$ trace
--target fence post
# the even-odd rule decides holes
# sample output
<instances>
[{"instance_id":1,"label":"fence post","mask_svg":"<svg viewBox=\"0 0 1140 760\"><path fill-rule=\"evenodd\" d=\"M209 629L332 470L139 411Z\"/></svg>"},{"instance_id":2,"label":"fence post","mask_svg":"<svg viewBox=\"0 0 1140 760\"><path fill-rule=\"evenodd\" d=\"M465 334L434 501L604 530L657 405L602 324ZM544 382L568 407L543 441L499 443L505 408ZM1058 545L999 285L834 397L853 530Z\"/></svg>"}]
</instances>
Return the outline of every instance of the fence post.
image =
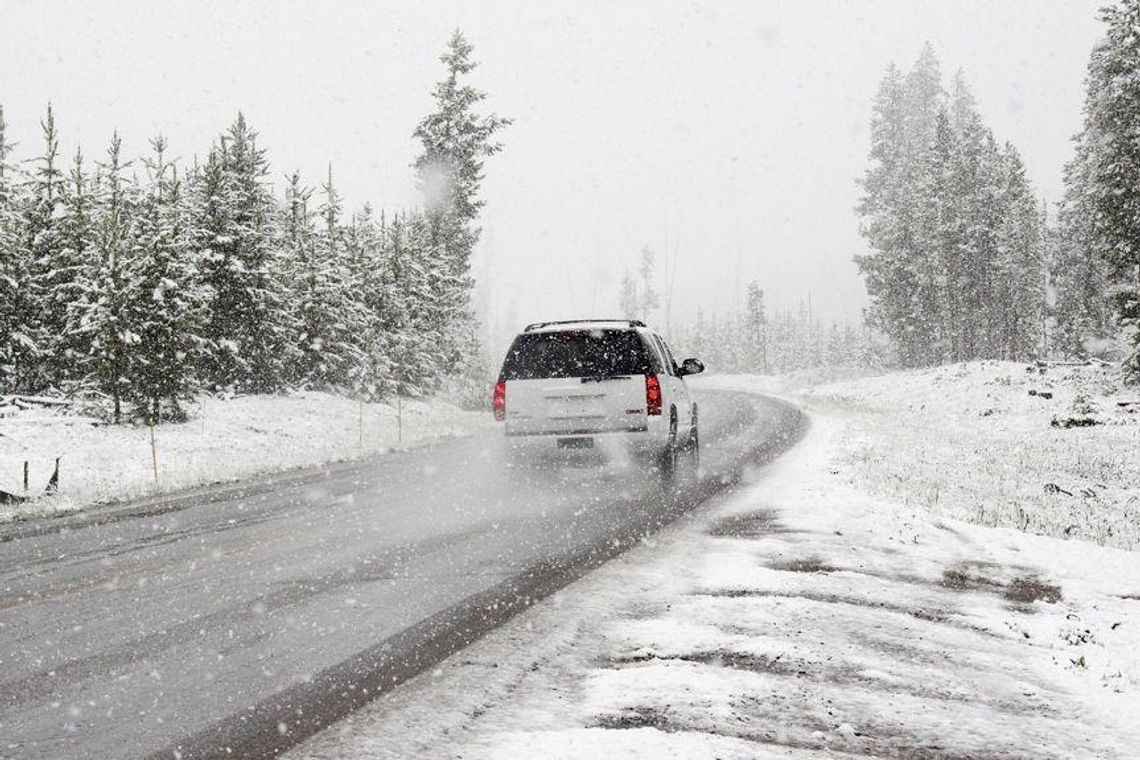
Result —
<instances>
[{"instance_id":1,"label":"fence post","mask_svg":"<svg viewBox=\"0 0 1140 760\"><path fill-rule=\"evenodd\" d=\"M155 422L153 416L149 416L148 420L150 431L150 441L152 456L152 467L155 486L157 491L159 488L159 477L157 463L157 457L155 433Z\"/></svg>"},{"instance_id":2,"label":"fence post","mask_svg":"<svg viewBox=\"0 0 1140 760\"><path fill-rule=\"evenodd\" d=\"M23 463L23 489L25 493L29 490L29 463L26 459Z\"/></svg>"}]
</instances>

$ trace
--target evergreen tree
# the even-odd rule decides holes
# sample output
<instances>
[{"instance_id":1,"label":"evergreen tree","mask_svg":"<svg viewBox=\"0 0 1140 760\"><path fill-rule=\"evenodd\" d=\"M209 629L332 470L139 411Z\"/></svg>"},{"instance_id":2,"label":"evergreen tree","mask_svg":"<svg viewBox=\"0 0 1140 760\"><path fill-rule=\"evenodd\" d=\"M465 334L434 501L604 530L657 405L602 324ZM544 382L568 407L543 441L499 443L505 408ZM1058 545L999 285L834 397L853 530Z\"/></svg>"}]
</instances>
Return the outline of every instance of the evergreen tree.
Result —
<instances>
[{"instance_id":1,"label":"evergreen tree","mask_svg":"<svg viewBox=\"0 0 1140 760\"><path fill-rule=\"evenodd\" d=\"M257 394L281 389L296 350L289 340L292 333L288 320L287 294L281 273L285 268L277 226L277 207L264 178L269 172L264 150L257 146L255 133L240 114L212 151L204 169L199 195L198 232L204 283L209 287L209 307L205 331L211 350L205 375L214 385Z\"/></svg>"},{"instance_id":2,"label":"evergreen tree","mask_svg":"<svg viewBox=\"0 0 1140 760\"><path fill-rule=\"evenodd\" d=\"M511 121L493 114L482 116L475 109L487 96L464 81L476 65L471 56L473 49L460 32L455 31L440 59L446 68L446 76L434 88L435 110L420 122L412 134L420 141L422 151L414 163L420 187L425 197L425 213L432 249L438 257L428 265L456 286L448 288L439 301L440 313L448 328L441 337L449 345L442 347L445 355L458 357L461 336L471 332L470 293L473 284L470 277L470 257L479 236L478 215L485 202L478 194L484 175L484 159L502 149L494 136ZM445 369L455 369L450 363Z\"/></svg>"},{"instance_id":3,"label":"evergreen tree","mask_svg":"<svg viewBox=\"0 0 1140 760\"><path fill-rule=\"evenodd\" d=\"M908 116L908 93L901 74L893 64L888 68L875 99L872 111L870 165L860 183L863 192L858 209L862 221L861 230L873 253L856 257L856 263L864 277L871 304L868 310L868 319L883 330L898 345L900 358L904 366L917 366L924 361L917 298L918 287L913 258L916 216L912 203L917 173L912 163L919 146L911 136L914 129Z\"/></svg>"},{"instance_id":4,"label":"evergreen tree","mask_svg":"<svg viewBox=\"0 0 1140 760\"><path fill-rule=\"evenodd\" d=\"M1090 345L1105 341L1111 335L1113 316L1108 294L1109 286L1108 268L1094 235L1093 196L1088 190L1092 185L1090 147L1086 132L1076 138L1076 156L1064 167L1065 190L1063 200L1058 204L1056 226L1050 253L1050 271L1056 294L1054 312L1056 327L1056 347L1064 355L1087 359Z\"/></svg>"},{"instance_id":5,"label":"evergreen tree","mask_svg":"<svg viewBox=\"0 0 1140 760\"><path fill-rule=\"evenodd\" d=\"M297 347L294 361L287 370L285 380L290 385L304 385L307 374L307 355L305 351L304 316L306 305L304 296L308 283L307 273L315 256L315 215L309 206L313 193L311 187L304 186L300 173L295 171L287 177L284 206L282 210L283 280L287 291L294 296L288 300L286 307L289 314L288 323L296 326L297 332L290 337L290 343Z\"/></svg>"},{"instance_id":6,"label":"evergreen tree","mask_svg":"<svg viewBox=\"0 0 1140 760\"><path fill-rule=\"evenodd\" d=\"M22 320L21 307L26 305L20 293L21 273L23 269L19 214L17 205L15 168L8 161L14 146L8 139L3 107L0 105L0 393L6 393L14 389L16 382L16 366L19 350L16 345Z\"/></svg>"},{"instance_id":7,"label":"evergreen tree","mask_svg":"<svg viewBox=\"0 0 1140 760\"><path fill-rule=\"evenodd\" d=\"M55 364L51 374L56 381L71 385L82 380L82 363L90 354L90 335L81 327L85 316L84 299L84 285L93 279L99 264L95 241L94 198L91 182L84 168L82 153L77 150L65 190L65 196L60 223L61 248L57 276L56 298L62 302L65 326L55 343Z\"/></svg>"},{"instance_id":8,"label":"evergreen tree","mask_svg":"<svg viewBox=\"0 0 1140 760\"><path fill-rule=\"evenodd\" d=\"M1043 348L1041 340L1041 326L1046 303L1045 280L1046 276L1044 232L1037 206L1037 201L1027 178L1024 165L1016 149L1007 142L1002 153L1004 168L1000 204L1005 216L997 232L998 274L999 288L990 294L992 310L998 329L993 332L997 342L994 354L1013 360L1022 360L1041 355Z\"/></svg>"},{"instance_id":9,"label":"evergreen tree","mask_svg":"<svg viewBox=\"0 0 1140 760\"><path fill-rule=\"evenodd\" d=\"M360 358L351 337L359 322L357 307L348 290L344 235L340 220L341 201L334 187L330 167L328 180L323 186L324 199L317 212L324 223L318 233L313 231L311 215L307 208L308 193L291 186L289 228L299 263L294 295L299 308L298 318L300 325L298 380L303 386L326 389L338 387L347 382L351 366Z\"/></svg>"},{"instance_id":10,"label":"evergreen tree","mask_svg":"<svg viewBox=\"0 0 1140 760\"><path fill-rule=\"evenodd\" d=\"M63 276L58 270L62 263L62 242L59 222L64 196L64 176L58 165L59 149L53 109L49 104L45 120L41 123L44 145L43 152L36 160L27 184L26 198L22 209L21 240L16 255L19 266L16 283L16 301L17 325L13 342L15 386L21 392L36 392L47 388L56 379L52 373L57 367L52 351L66 326L66 303L59 289Z\"/></svg>"},{"instance_id":11,"label":"evergreen tree","mask_svg":"<svg viewBox=\"0 0 1140 760\"><path fill-rule=\"evenodd\" d=\"M148 177L148 184L140 199L132 237L133 250L127 308L128 322L139 337L131 356L131 392L142 415L155 421L165 419L181 420L186 418L180 402L191 399L198 386L195 368L206 343L201 334L204 294L199 284L188 226L189 213L177 169L166 159L167 141L161 136L151 140L153 155L144 162Z\"/></svg>"},{"instance_id":12,"label":"evergreen tree","mask_svg":"<svg viewBox=\"0 0 1140 760\"><path fill-rule=\"evenodd\" d=\"M1043 261L1045 242L1032 189L1014 147L1000 148L983 122L961 72L954 77L948 98L941 87L938 63L928 45L905 79L892 65L881 84L873 106L871 164L860 182L864 192L858 210L871 253L855 257L871 299L867 320L888 337L901 364L910 367L981 358L1027 358L1040 350L1039 332L1045 301ZM819 357L823 353L821 333L815 349L793 351L798 356Z\"/></svg>"},{"instance_id":13,"label":"evergreen tree","mask_svg":"<svg viewBox=\"0 0 1140 760\"><path fill-rule=\"evenodd\" d=\"M138 202L137 189L123 176L127 166L122 160L120 139L117 133L113 136L105 161L99 164L100 180L94 203L94 236L96 263L85 280L81 282L78 310L81 315L78 330L90 346L89 353L81 365L86 385L110 397L112 419L117 423L122 420L123 402L130 397L131 352L140 339L131 322L128 304L131 273L134 263L130 258L136 247L132 235Z\"/></svg>"},{"instance_id":14,"label":"evergreen tree","mask_svg":"<svg viewBox=\"0 0 1140 760\"><path fill-rule=\"evenodd\" d=\"M1084 183L1075 192L1093 213L1089 222L1089 245L1102 262L1111 297L1120 323L1125 329L1131 347L1124 366L1130 380L1140 383L1140 129L1137 125L1140 118L1140 0L1121 0L1101 10L1101 18L1107 26L1105 36L1093 50L1088 69L1084 128L1078 140L1078 156L1084 167L1069 178Z\"/></svg>"},{"instance_id":15,"label":"evergreen tree","mask_svg":"<svg viewBox=\"0 0 1140 760\"><path fill-rule=\"evenodd\" d=\"M1000 299L1003 284L999 283L997 237L1008 211L1002 203L1003 167L1000 152L990 130L986 128L963 84L955 86L953 125L959 142L954 158L956 201L962 224L958 236L961 272L958 276L962 284L962 319L957 329L961 345L956 359L997 358L1004 356L1000 346L1001 319L995 313L1003 308Z\"/></svg>"},{"instance_id":16,"label":"evergreen tree","mask_svg":"<svg viewBox=\"0 0 1140 760\"><path fill-rule=\"evenodd\" d=\"M371 209L366 205L360 214L354 215L345 237L346 255L353 300L358 312L358 322L353 331L354 342L357 358L349 369L348 381L354 393L365 400L376 401L389 397L397 391L390 358L392 354L390 335L384 328L393 293L388 292L392 285L387 279L387 262L385 258L385 225L382 217L379 227L372 218Z\"/></svg>"},{"instance_id":17,"label":"evergreen tree","mask_svg":"<svg viewBox=\"0 0 1140 760\"><path fill-rule=\"evenodd\" d=\"M769 374L767 323L767 318L764 301L764 292L759 286L757 282L753 281L749 284L747 292L745 322L745 336L744 341L749 371Z\"/></svg>"},{"instance_id":18,"label":"evergreen tree","mask_svg":"<svg viewBox=\"0 0 1140 760\"><path fill-rule=\"evenodd\" d=\"M903 91L903 101L905 110L904 131L908 159L914 160L930 148L930 137L934 132L938 113L946 103L946 93L942 83L941 67L932 45L928 41L923 47L917 60L906 76Z\"/></svg>"},{"instance_id":19,"label":"evergreen tree","mask_svg":"<svg viewBox=\"0 0 1140 760\"><path fill-rule=\"evenodd\" d=\"M427 328L428 314L435 305L434 296L429 287L425 262L431 261L436 254L431 245L430 222L420 215L400 214L387 227L387 265L385 269L385 308L382 328L388 339L389 363L395 392L402 396L420 397L434 390L439 374L438 366L440 346L439 335Z\"/></svg>"}]
</instances>

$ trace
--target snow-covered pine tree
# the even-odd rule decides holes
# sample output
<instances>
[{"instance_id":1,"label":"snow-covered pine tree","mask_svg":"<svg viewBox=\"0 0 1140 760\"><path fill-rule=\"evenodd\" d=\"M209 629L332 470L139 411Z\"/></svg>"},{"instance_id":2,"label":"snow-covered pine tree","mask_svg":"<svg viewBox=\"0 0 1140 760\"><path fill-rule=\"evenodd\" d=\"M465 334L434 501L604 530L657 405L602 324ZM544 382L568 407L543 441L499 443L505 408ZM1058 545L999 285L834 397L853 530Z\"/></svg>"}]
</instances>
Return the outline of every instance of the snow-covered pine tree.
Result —
<instances>
[{"instance_id":1,"label":"snow-covered pine tree","mask_svg":"<svg viewBox=\"0 0 1140 760\"><path fill-rule=\"evenodd\" d=\"M390 350L389 362L396 393L402 396L420 397L435 389L439 373L440 336L428 314L435 305L435 298L428 285L427 268L435 253L430 241L429 223L421 215L404 213L395 216L387 227L387 264L385 268L385 303L382 329L387 337Z\"/></svg>"},{"instance_id":2,"label":"snow-covered pine tree","mask_svg":"<svg viewBox=\"0 0 1140 760\"><path fill-rule=\"evenodd\" d=\"M439 391L445 377L460 375L468 358L462 355L468 331L476 329L476 323L466 303L470 282L437 265L443 255L433 233L431 219L425 214L417 210L405 214L404 288L411 319L409 323L422 359L416 366L414 373L410 371L411 364L405 364L406 378L418 387L420 395Z\"/></svg>"},{"instance_id":3,"label":"snow-covered pine tree","mask_svg":"<svg viewBox=\"0 0 1140 760\"><path fill-rule=\"evenodd\" d=\"M285 268L277 222L277 207L266 181L269 166L263 150L257 146L256 135L241 113L212 150L201 177L195 227L200 238L202 278L210 290L205 334L211 349L206 366L206 379L215 386L255 393L274 392L283 386L294 351L283 272Z\"/></svg>"},{"instance_id":4,"label":"snow-covered pine tree","mask_svg":"<svg viewBox=\"0 0 1140 760\"><path fill-rule=\"evenodd\" d=\"M963 222L959 230L960 270L953 275L960 284L962 315L960 325L960 348L956 359L996 358L1002 356L1000 286L996 269L998 260L997 239L1006 211L1002 201L1004 167L1000 152L991 132L983 123L975 103L959 74L955 82L951 114L958 145L954 155L953 168L956 213Z\"/></svg>"},{"instance_id":5,"label":"snow-covered pine tree","mask_svg":"<svg viewBox=\"0 0 1140 760\"><path fill-rule=\"evenodd\" d=\"M912 153L911 157L928 148L931 134L933 135L938 112L946 101L946 93L942 83L941 65L930 42L925 42L919 56L905 78L903 89L903 101L905 109L904 131L906 144Z\"/></svg>"},{"instance_id":6,"label":"snow-covered pine tree","mask_svg":"<svg viewBox=\"0 0 1140 760\"><path fill-rule=\"evenodd\" d=\"M353 327L352 336L357 358L349 368L348 381L354 393L366 401L377 401L389 397L397 391L392 371L390 337L385 328L386 311L389 307L386 277L385 242L386 226L382 217L379 225L373 220L371 208L366 205L362 211L354 215L345 233L346 258L350 291L358 316L358 323Z\"/></svg>"},{"instance_id":7,"label":"snow-covered pine tree","mask_svg":"<svg viewBox=\"0 0 1140 760\"><path fill-rule=\"evenodd\" d=\"M131 396L131 353L140 338L131 323L128 301L132 262L129 258L136 248L132 236L138 201L137 188L123 175L127 166L122 159L120 138L116 132L112 138L105 161L98 163L99 178L93 204L95 265L80 284L77 310L79 314L78 329L90 346L89 353L82 364L85 385L106 395L111 401L111 415L114 422L121 422L124 401Z\"/></svg>"},{"instance_id":8,"label":"snow-covered pine tree","mask_svg":"<svg viewBox=\"0 0 1140 760\"><path fill-rule=\"evenodd\" d=\"M1064 167L1065 194L1057 207L1056 222L1051 238L1050 255L1050 278L1056 293L1053 315L1056 324L1055 349L1065 356L1085 359L1094 345L1106 342L1113 330L1113 311L1108 298L1108 268L1093 232L1094 214L1093 203L1089 133L1085 131L1076 137L1076 156Z\"/></svg>"},{"instance_id":9,"label":"snow-covered pine tree","mask_svg":"<svg viewBox=\"0 0 1140 760\"><path fill-rule=\"evenodd\" d=\"M748 371L764 374L769 374L768 358L767 333L767 318L764 300L764 292L754 280L749 285L747 290L744 341L746 360Z\"/></svg>"},{"instance_id":10,"label":"snow-covered pine tree","mask_svg":"<svg viewBox=\"0 0 1140 760\"><path fill-rule=\"evenodd\" d=\"M430 223L423 214L416 214L411 228L419 241L415 249L423 254L421 260L432 305L420 318L420 330L428 335L437 336L438 349L435 353L435 388L446 392L453 401L464 404L468 408L479 408L485 403L484 394L489 371L485 363L480 337L481 328L470 304L471 279L434 264L439 261L438 246L430 232Z\"/></svg>"},{"instance_id":11,"label":"snow-covered pine tree","mask_svg":"<svg viewBox=\"0 0 1140 760\"><path fill-rule=\"evenodd\" d=\"M947 274L941 266L940 236L944 228L941 210L943 198L939 183L945 181L945 163L947 146L940 144L939 131L948 97L942 84L941 66L930 43L926 43L903 83L904 123L903 159L900 164L901 183L895 186L899 217L897 224L902 233L903 265L896 282L898 288L910 288L910 298L902 297L904 307L910 308L893 330L905 351L900 350L900 356L908 357L912 366L930 365L946 361L947 341L941 327L945 324ZM799 362L808 361L799 351Z\"/></svg>"},{"instance_id":12,"label":"snow-covered pine tree","mask_svg":"<svg viewBox=\"0 0 1140 760\"><path fill-rule=\"evenodd\" d=\"M73 388L83 379L83 363L91 353L90 336L82 327L85 311L83 298L85 285L93 279L99 265L94 215L95 189L84 167L82 152L77 150L65 189L65 195L60 222L61 250L59 260L62 269L56 287L55 297L62 302L65 326L55 345L55 364L52 375L62 387Z\"/></svg>"},{"instance_id":13,"label":"snow-covered pine tree","mask_svg":"<svg viewBox=\"0 0 1140 760\"><path fill-rule=\"evenodd\" d=\"M303 347L305 340L303 315L306 309L305 295L307 284L306 274L315 255L315 215L310 206L313 189L304 185L299 171L295 171L286 177L285 202L282 212L283 279L287 289L292 295L287 304L291 324L297 325L297 333L291 337L291 341L296 347L293 363L288 367L285 379L288 385L301 386L305 384L307 354Z\"/></svg>"},{"instance_id":14,"label":"snow-covered pine tree","mask_svg":"<svg viewBox=\"0 0 1140 760\"><path fill-rule=\"evenodd\" d=\"M1120 0L1101 10L1101 18L1107 26L1104 38L1095 46L1091 56L1086 79L1085 123L1078 145L1078 155L1087 162L1086 172L1077 173L1072 179L1084 179L1087 184L1081 190L1093 212L1090 231L1092 247L1104 263L1111 299L1129 344L1129 354L1124 363L1127 377L1133 382L1140 383L1140 0Z\"/></svg>"},{"instance_id":15,"label":"snow-covered pine tree","mask_svg":"<svg viewBox=\"0 0 1140 760\"><path fill-rule=\"evenodd\" d=\"M914 204L917 180L916 157L921 156L923 143L914 138L915 120L910 117L911 101L916 99L908 87L912 79L925 88L926 77L910 76L905 79L892 63L882 80L872 108L870 165L860 182L863 193L857 210L862 220L861 231L872 252L856 257L856 264L863 275L870 301L867 318L885 332L898 347L899 356L904 366L918 366L925 362L925 346L919 322L922 316L916 298L919 291L915 269L915 230L917 213ZM780 334L780 366L787 366L784 357L786 336Z\"/></svg>"},{"instance_id":16,"label":"snow-covered pine tree","mask_svg":"<svg viewBox=\"0 0 1140 760\"><path fill-rule=\"evenodd\" d=\"M144 161L148 182L140 197L131 239L133 247L127 305L128 321L139 340L131 348L131 394L142 416L157 421L186 419L181 403L192 398L198 387L196 366L206 344L201 334L204 312L204 292L199 283L188 225L189 211L176 167L167 159L167 141L160 136L151 140L152 155Z\"/></svg>"},{"instance_id":17,"label":"snow-covered pine tree","mask_svg":"<svg viewBox=\"0 0 1140 760\"><path fill-rule=\"evenodd\" d=\"M13 344L15 356L15 388L22 392L38 392L54 384L53 371L56 367L53 355L58 340L66 326L66 307L59 294L62 240L59 219L64 197L64 176L59 166L59 147L53 107L49 104L45 119L41 123L44 145L42 154L34 160L22 206L21 243L17 258L21 263L17 284L17 327Z\"/></svg>"},{"instance_id":18,"label":"snow-covered pine tree","mask_svg":"<svg viewBox=\"0 0 1140 760\"><path fill-rule=\"evenodd\" d=\"M1011 360L1025 360L1042 355L1041 326L1046 302L1044 233L1035 195L1027 177L1024 165L1016 149L1007 142L1002 151L1004 185L999 203L1004 218L997 231L997 252L996 271L998 275L991 310L997 323L993 336L995 342L993 354Z\"/></svg>"},{"instance_id":19,"label":"snow-covered pine tree","mask_svg":"<svg viewBox=\"0 0 1140 760\"><path fill-rule=\"evenodd\" d=\"M229 211L223 199L224 182L224 161L221 147L215 143L211 148L204 163L196 167L191 186L193 194L191 232L198 255L198 267L206 295L204 334L206 344L200 374L203 381L216 389L236 383L238 378L238 347L230 336L230 324L237 309L237 297L231 292L238 289L229 271L237 265L230 262L232 247L227 231L230 226Z\"/></svg>"},{"instance_id":20,"label":"snow-covered pine tree","mask_svg":"<svg viewBox=\"0 0 1140 760\"><path fill-rule=\"evenodd\" d=\"M413 134L421 143L422 151L414 163L420 187L425 199L424 210L433 250L439 257L428 265L457 284L440 303L443 312L454 319L441 339L453 344L441 347L447 357L458 357L463 336L471 333L470 292L473 284L470 277L470 258L479 236L478 215L485 203L478 194L484 175L484 159L502 149L494 136L511 121L493 114L482 116L475 109L487 96L463 80L477 65L472 58L473 47L457 29L440 59L446 68L446 75L434 88L435 109L420 122ZM443 369L449 373L458 369L449 362Z\"/></svg>"},{"instance_id":21,"label":"snow-covered pine tree","mask_svg":"<svg viewBox=\"0 0 1140 760\"><path fill-rule=\"evenodd\" d=\"M292 255L296 260L296 279L293 285L300 330L297 381L305 387L327 389L342 387L347 383L350 369L359 358L352 333L359 327L359 311L351 295L347 278L344 232L341 224L342 204L334 185L330 165L328 180L322 185L323 199L317 211L322 223L319 230L312 230L312 216L307 207L309 193L290 186L288 232Z\"/></svg>"},{"instance_id":22,"label":"snow-covered pine tree","mask_svg":"<svg viewBox=\"0 0 1140 760\"><path fill-rule=\"evenodd\" d=\"M911 299L913 313L907 323L914 329L906 338L907 352L922 365L939 364L951 358L961 329L961 299L969 281L964 276L960 238L960 200L955 190L953 163L958 144L946 106L940 106L935 116L934 129L928 148L919 152L914 167L913 196L908 200L910 224L909 279L915 289Z\"/></svg>"},{"instance_id":23,"label":"snow-covered pine tree","mask_svg":"<svg viewBox=\"0 0 1140 760\"><path fill-rule=\"evenodd\" d=\"M949 100L941 85L938 63L929 44L905 78L891 65L873 102L871 164L861 180L863 195L858 210L871 253L855 257L871 299L867 320L887 336L903 366L918 366L988 357L1026 356L1033 352L1045 298L1040 260L1043 243L1032 191L1018 162L999 147L982 120L961 72L954 77ZM809 361L818 361L821 350L793 351Z\"/></svg>"},{"instance_id":24,"label":"snow-covered pine tree","mask_svg":"<svg viewBox=\"0 0 1140 760\"><path fill-rule=\"evenodd\" d=\"M14 390L17 353L15 342L19 333L21 298L19 287L22 280L21 273L24 268L23 253L20 237L20 222L17 205L18 201L16 194L17 180L14 166L8 162L14 146L8 139L3 108L0 104L0 395Z\"/></svg>"}]
</instances>

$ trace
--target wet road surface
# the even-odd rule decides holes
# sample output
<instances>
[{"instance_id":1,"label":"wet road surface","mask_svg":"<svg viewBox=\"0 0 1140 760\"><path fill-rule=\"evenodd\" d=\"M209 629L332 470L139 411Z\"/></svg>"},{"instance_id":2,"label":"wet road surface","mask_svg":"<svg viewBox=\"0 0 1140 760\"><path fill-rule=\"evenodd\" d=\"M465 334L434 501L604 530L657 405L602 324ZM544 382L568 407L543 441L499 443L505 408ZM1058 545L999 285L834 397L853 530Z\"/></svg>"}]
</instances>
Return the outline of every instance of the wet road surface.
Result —
<instances>
[{"instance_id":1,"label":"wet road surface","mask_svg":"<svg viewBox=\"0 0 1140 760\"><path fill-rule=\"evenodd\" d=\"M799 412L784 403L745 394L701 391L702 476L669 494L657 474L634 466L507 468L499 435L470 437L360 463L337 465L78 515L0 527L0 758L270 757L440 660L737 480L743 468L776 457L799 438L805 423Z\"/></svg>"}]
</instances>

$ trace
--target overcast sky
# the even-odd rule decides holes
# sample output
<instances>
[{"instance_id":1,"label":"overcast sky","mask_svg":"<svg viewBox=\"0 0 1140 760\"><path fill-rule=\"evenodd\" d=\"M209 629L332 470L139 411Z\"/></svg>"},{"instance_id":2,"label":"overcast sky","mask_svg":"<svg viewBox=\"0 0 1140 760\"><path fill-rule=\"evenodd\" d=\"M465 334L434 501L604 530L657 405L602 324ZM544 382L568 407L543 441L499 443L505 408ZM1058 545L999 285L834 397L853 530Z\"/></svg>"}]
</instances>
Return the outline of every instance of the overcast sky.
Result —
<instances>
[{"instance_id":1,"label":"overcast sky","mask_svg":"<svg viewBox=\"0 0 1140 760\"><path fill-rule=\"evenodd\" d=\"M516 121L502 136L504 152L488 161L484 239L476 261L481 303L499 332L538 319L617 314L618 279L647 243L661 254L668 238L679 252L674 323L692 318L697 306L726 315L748 280L757 279L776 306L793 306L808 297L825 318L857 318L866 298L851 257L863 249L854 214L856 178L866 166L870 101L888 61L908 68L926 39L934 44L946 75L963 67L989 126L1020 149L1039 192L1052 201L1061 193L1061 169L1079 125L1084 65L1100 30L1094 0L807 2L357 2L44 2L0 0L4 44L0 46L0 100L22 157L38 148L39 120L49 99L54 103L65 147L96 156L118 128L130 155L142 154L148 137L163 132L186 163L204 151L240 108L260 134L278 178L296 168L318 185L331 161L337 184L349 203L392 209L416 205L411 130L430 105L430 89L442 70L437 58L452 29L461 28L476 48L475 84L488 92L488 107Z\"/></svg>"}]
</instances>

